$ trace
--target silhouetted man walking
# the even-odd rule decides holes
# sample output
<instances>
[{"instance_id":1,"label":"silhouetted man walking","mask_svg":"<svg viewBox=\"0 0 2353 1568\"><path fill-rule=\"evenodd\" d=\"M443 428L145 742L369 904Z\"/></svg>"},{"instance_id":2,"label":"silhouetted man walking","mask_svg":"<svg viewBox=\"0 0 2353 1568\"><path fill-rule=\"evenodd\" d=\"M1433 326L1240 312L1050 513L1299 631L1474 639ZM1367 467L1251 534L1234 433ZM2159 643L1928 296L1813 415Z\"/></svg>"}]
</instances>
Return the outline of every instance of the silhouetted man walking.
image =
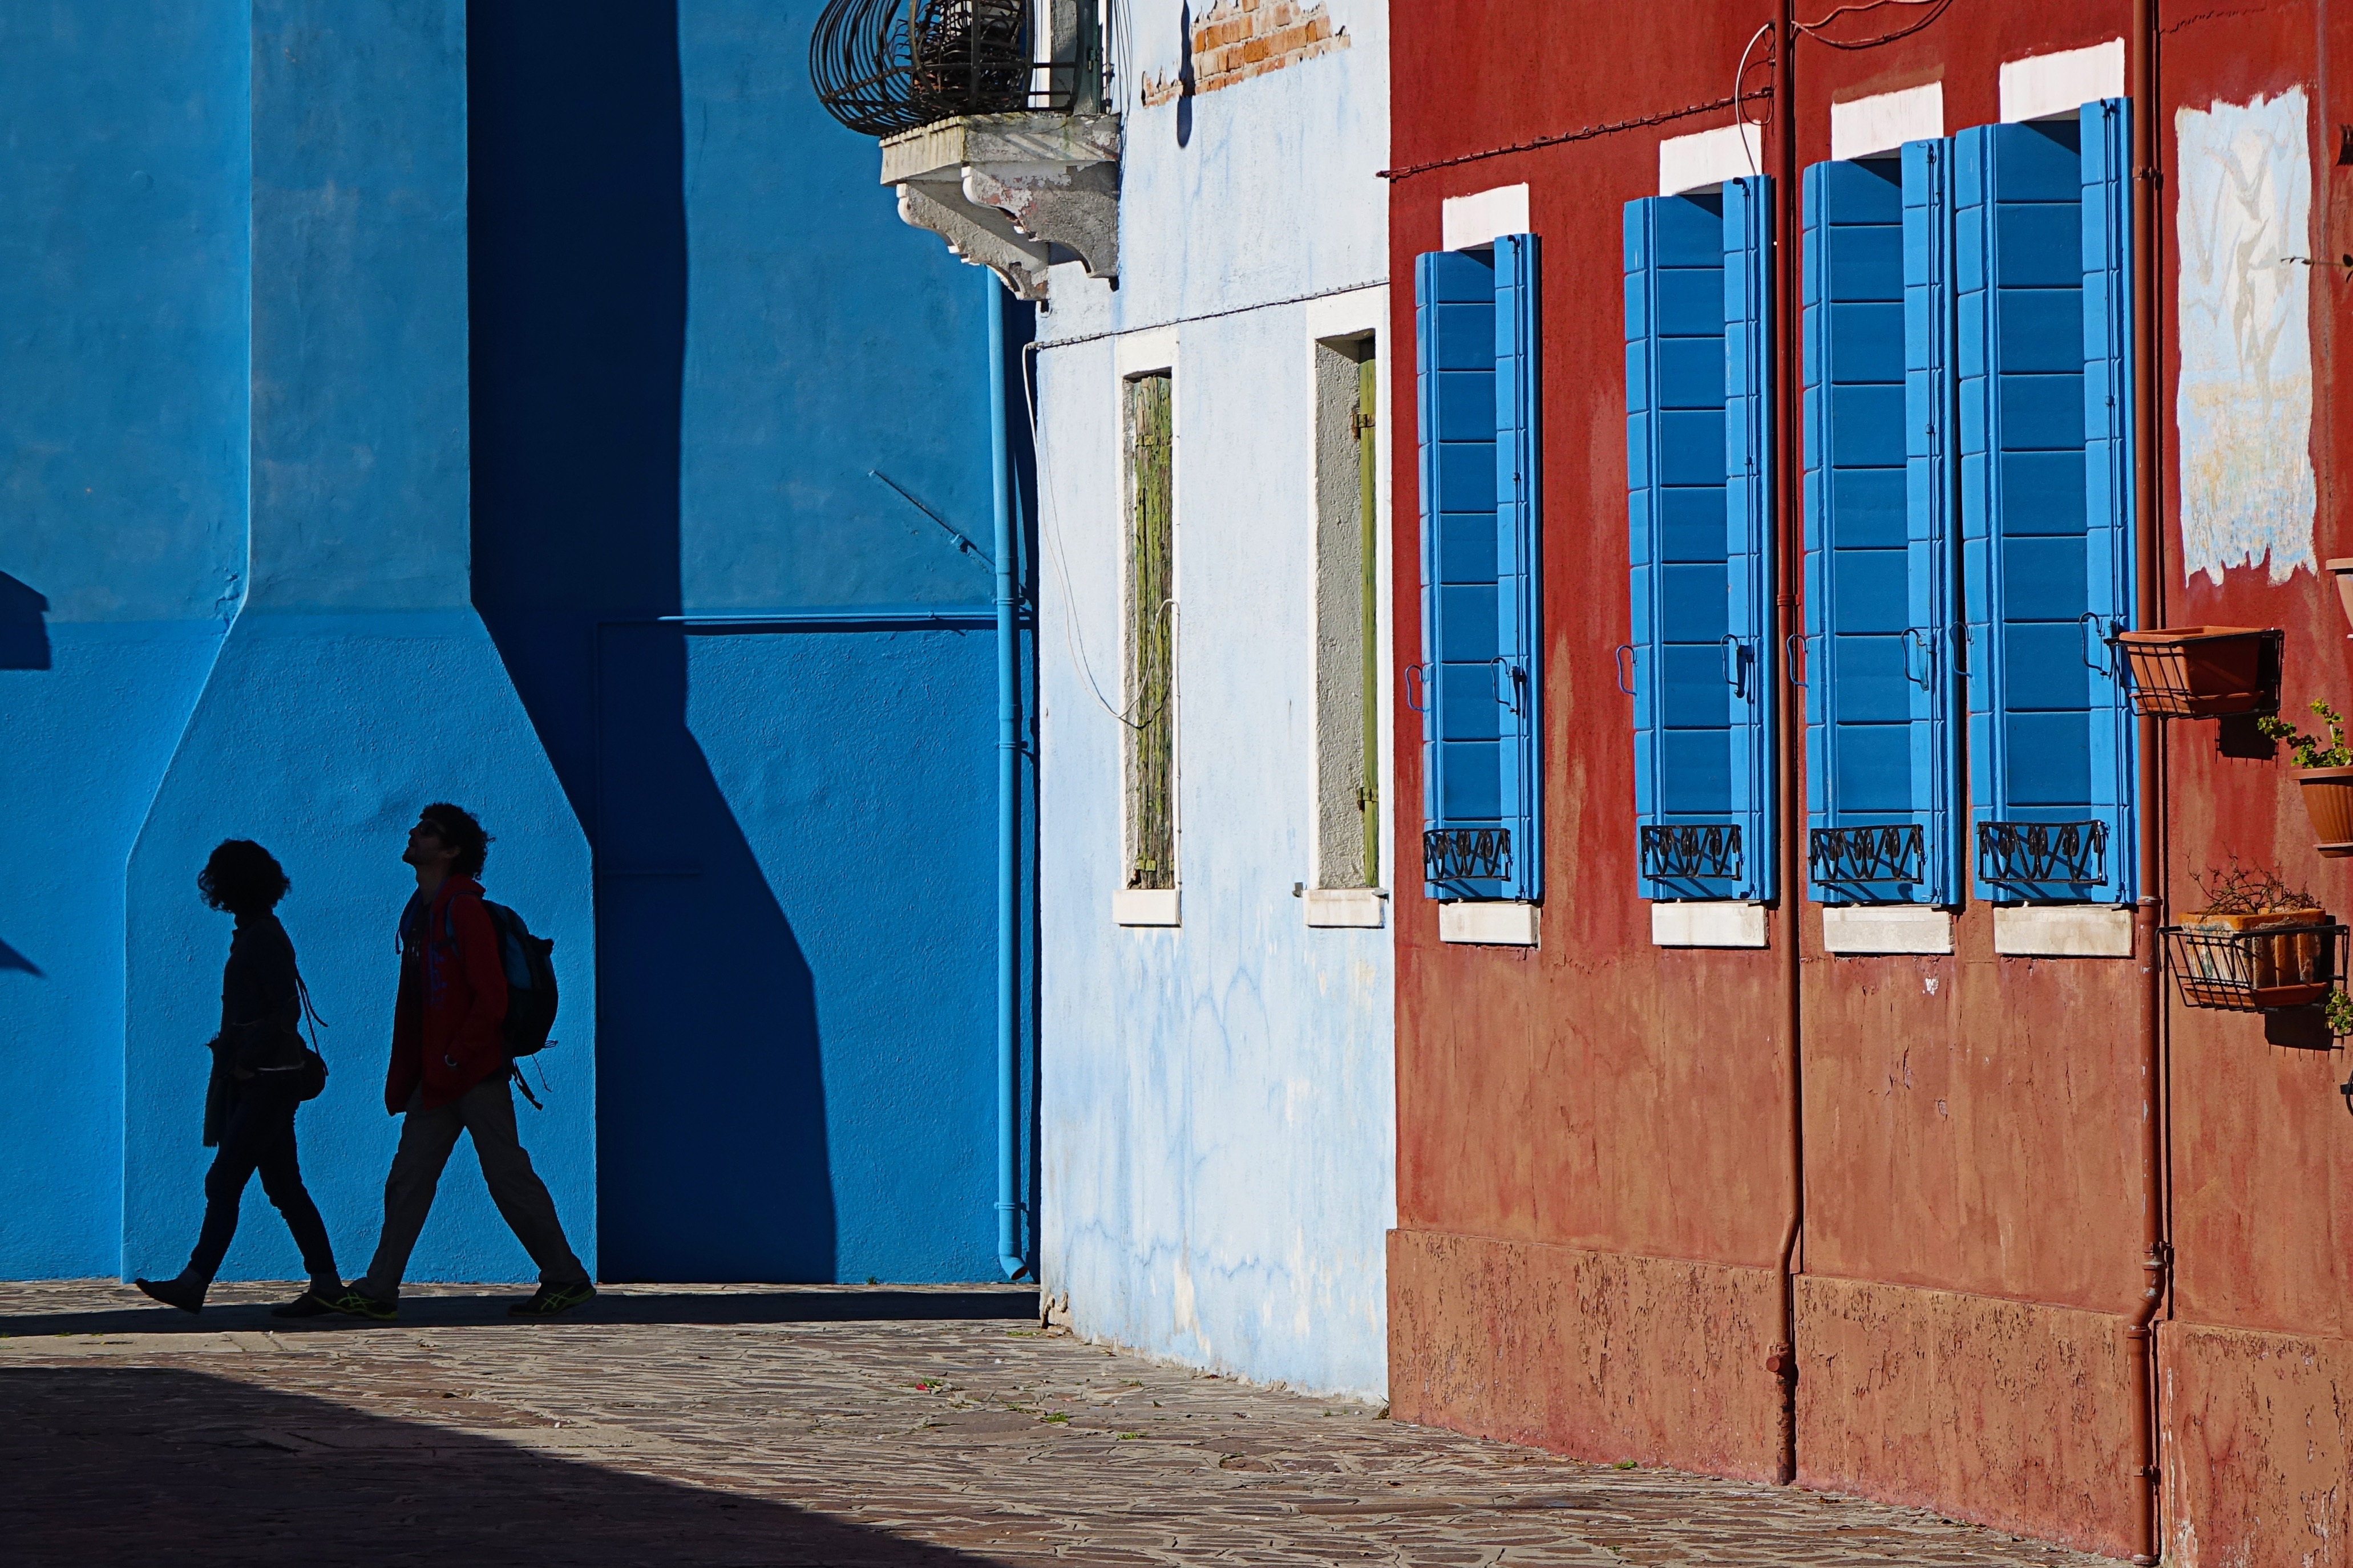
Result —
<instances>
[{"instance_id":1,"label":"silhouetted man walking","mask_svg":"<svg viewBox=\"0 0 2353 1568\"><path fill-rule=\"evenodd\" d=\"M538 1291L508 1310L520 1317L554 1317L596 1295L587 1273L568 1246L552 1199L520 1143L509 1081L512 1067L501 1028L509 997L500 941L478 880L491 839L472 816L452 804L425 806L402 858L415 870L417 887L400 921L401 969L385 1098L388 1111L404 1117L401 1139L386 1184L385 1226L370 1269L335 1306L344 1313L392 1320L407 1260L429 1213L440 1174L460 1132L470 1133L486 1184L502 1216L541 1271Z\"/></svg>"}]
</instances>

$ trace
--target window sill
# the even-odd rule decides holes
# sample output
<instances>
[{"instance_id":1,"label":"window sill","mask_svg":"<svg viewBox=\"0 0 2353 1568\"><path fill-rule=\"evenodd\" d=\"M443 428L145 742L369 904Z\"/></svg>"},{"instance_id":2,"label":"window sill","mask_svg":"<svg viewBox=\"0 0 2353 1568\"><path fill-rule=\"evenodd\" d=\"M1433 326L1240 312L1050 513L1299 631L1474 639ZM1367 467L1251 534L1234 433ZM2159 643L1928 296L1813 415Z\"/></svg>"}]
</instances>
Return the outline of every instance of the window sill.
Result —
<instances>
[{"instance_id":1,"label":"window sill","mask_svg":"<svg viewBox=\"0 0 2353 1568\"><path fill-rule=\"evenodd\" d=\"M1951 954L1954 951L1954 917L1948 910L1929 907L1893 905L1885 906L1824 906L1821 912L1824 947L1830 953L1841 955L1895 954Z\"/></svg>"},{"instance_id":2,"label":"window sill","mask_svg":"<svg viewBox=\"0 0 2353 1568\"><path fill-rule=\"evenodd\" d=\"M1996 954L2007 956L2130 958L2134 952L2134 910L2122 906L2085 906L1997 907L1994 910L1994 939Z\"/></svg>"},{"instance_id":3,"label":"window sill","mask_svg":"<svg viewBox=\"0 0 2353 1568\"><path fill-rule=\"evenodd\" d=\"M1759 949L1767 947L1765 906L1757 902L1704 900L1701 901L1655 901L1651 903L1651 941L1658 947Z\"/></svg>"},{"instance_id":4,"label":"window sill","mask_svg":"<svg viewBox=\"0 0 2353 1568\"><path fill-rule=\"evenodd\" d=\"M1381 928L1385 922L1386 891L1373 889L1307 889L1303 893L1304 922L1310 928Z\"/></svg>"},{"instance_id":5,"label":"window sill","mask_svg":"<svg viewBox=\"0 0 2353 1568\"><path fill-rule=\"evenodd\" d=\"M1449 943L1533 947L1537 945L1537 905L1525 901L1477 901L1473 902L1443 902L1439 905L1440 941Z\"/></svg>"},{"instance_id":6,"label":"window sill","mask_svg":"<svg viewBox=\"0 0 2353 1568\"><path fill-rule=\"evenodd\" d=\"M1114 923L1123 926L1144 927L1176 927L1179 923L1179 892L1176 889L1124 889L1113 890L1112 912Z\"/></svg>"}]
</instances>

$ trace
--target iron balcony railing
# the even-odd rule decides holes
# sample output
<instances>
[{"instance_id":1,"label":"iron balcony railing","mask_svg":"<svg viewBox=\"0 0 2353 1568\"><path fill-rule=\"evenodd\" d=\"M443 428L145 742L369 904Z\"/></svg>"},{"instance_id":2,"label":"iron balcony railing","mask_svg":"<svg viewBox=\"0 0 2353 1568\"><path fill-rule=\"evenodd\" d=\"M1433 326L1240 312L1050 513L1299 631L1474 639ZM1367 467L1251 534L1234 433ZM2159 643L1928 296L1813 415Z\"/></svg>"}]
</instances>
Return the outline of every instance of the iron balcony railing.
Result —
<instances>
[{"instance_id":1,"label":"iron balcony railing","mask_svg":"<svg viewBox=\"0 0 2353 1568\"><path fill-rule=\"evenodd\" d=\"M881 138L958 116L1036 110L1065 113L1099 111L1106 100L1109 70L1092 0L1075 5L1078 32L1071 58L1053 59L1040 44L1046 0L829 0L812 30L810 72L817 97L831 115L851 130Z\"/></svg>"}]
</instances>

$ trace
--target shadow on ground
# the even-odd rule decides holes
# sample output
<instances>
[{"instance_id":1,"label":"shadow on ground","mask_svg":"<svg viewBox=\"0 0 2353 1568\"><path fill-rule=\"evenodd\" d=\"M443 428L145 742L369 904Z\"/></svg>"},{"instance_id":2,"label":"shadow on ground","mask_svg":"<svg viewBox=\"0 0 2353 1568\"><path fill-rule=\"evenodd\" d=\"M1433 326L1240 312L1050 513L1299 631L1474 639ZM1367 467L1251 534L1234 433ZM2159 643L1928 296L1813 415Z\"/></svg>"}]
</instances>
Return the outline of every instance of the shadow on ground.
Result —
<instances>
[{"instance_id":1,"label":"shadow on ground","mask_svg":"<svg viewBox=\"0 0 2353 1568\"><path fill-rule=\"evenodd\" d=\"M319 1399L257 1389L231 1380L171 1368L0 1369L0 1534L9 1563L279 1563L588 1564L659 1563L873 1565L877 1568L984 1568L989 1561L782 1505L634 1475L524 1446L564 1436L540 1428L517 1428L511 1436L374 1417Z\"/></svg>"},{"instance_id":2,"label":"shadow on ground","mask_svg":"<svg viewBox=\"0 0 2353 1568\"><path fill-rule=\"evenodd\" d=\"M787 1325L796 1323L1038 1320L1038 1298L1033 1290L882 1289L605 1293L557 1321L612 1325ZM210 1304L195 1316L159 1305L127 1306L113 1310L0 1315L0 1336L264 1331L364 1331L369 1329L500 1325L528 1332L548 1325L510 1318L505 1309L529 1293L527 1288L509 1287L463 1294L440 1293L403 1297L396 1321L387 1324L334 1315L289 1321L270 1317L270 1302ZM298 1287L289 1284L283 1299L290 1299Z\"/></svg>"}]
</instances>

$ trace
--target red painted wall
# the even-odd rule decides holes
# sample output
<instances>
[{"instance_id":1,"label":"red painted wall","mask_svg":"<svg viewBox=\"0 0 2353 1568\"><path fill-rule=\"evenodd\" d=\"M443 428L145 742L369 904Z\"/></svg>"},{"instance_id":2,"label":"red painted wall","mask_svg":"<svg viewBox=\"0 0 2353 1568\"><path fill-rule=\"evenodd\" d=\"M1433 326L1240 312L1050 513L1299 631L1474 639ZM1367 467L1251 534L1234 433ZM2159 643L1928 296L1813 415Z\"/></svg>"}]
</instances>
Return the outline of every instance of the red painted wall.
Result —
<instances>
[{"instance_id":1,"label":"red painted wall","mask_svg":"<svg viewBox=\"0 0 2353 1568\"><path fill-rule=\"evenodd\" d=\"M1775 1466L1777 1251L1788 1203L1784 923L1766 952L1658 950L1634 886L1630 714L1611 662L1628 630L1620 214L1627 199L1657 194L1660 140L1731 122L1725 109L1400 176L1392 183L1392 277L1440 245L1442 198L1525 181L1543 241L1546 900L1536 951L1441 945L1434 904L1398 886L1399 1228L1392 1243L1392 1399L1397 1414L1585 1453L1767 1477ZM1799 1478L2121 1552L2129 1535L2129 1378L2118 1330L2140 1295L2141 959L1997 958L1988 907L1970 904L1949 957L1830 957L1814 905L1799 918L1806 1222L1798 1300ZM2334 1090L2345 1056L2265 1043L2263 1021L2168 1004L2168 1202L2179 1273L2158 1342L2168 1549L2185 1562L2353 1556L2340 1406L2353 1406L2348 1249L2337 1241L2337 1194L2353 1194L2353 1120ZM1401 168L1719 100L1771 5L1711 0L1664 7L1420 0L1394 11L1392 163ZM2231 8L2162 5L2160 159L2171 167L2173 111L2303 87L2312 100L2314 256L2353 255L2353 167L2337 166L2338 124L2353 121L2353 5L2239 0ZM1941 79L1947 132L1998 118L2000 62L2123 37L2129 5L1966 0L1911 38L1862 50L1799 43L1793 125L1799 167L1828 156L1831 102ZM2220 757L2214 724L2179 721L2167 731L2167 914L2199 907L2187 874L2235 853L2301 878L2353 917L2353 862L2318 860L2285 762ZM2261 565L2184 583L2172 462L2176 184L2160 205L2166 623L2284 626L2290 710L2316 695L2353 706L2353 657L2333 585L2305 571L2274 586ZM2334 392L2333 342L2353 296L2353 264L2310 267L2317 554L2353 554L2353 522L2338 519L2333 459L2348 410ZM1413 407L1398 400L1395 515L1419 515ZM1419 715L1398 711L1400 799L1419 800ZM1417 538L1401 525L1394 562L1400 607L1418 602ZM1835 24L1846 39L1889 31L1918 13L1890 5ZM1418 864L1418 820L1404 812L1396 864ZM1398 616L1398 662L1419 658L1416 616ZM1398 286L1394 331L1412 341L1411 287Z\"/></svg>"}]
</instances>

